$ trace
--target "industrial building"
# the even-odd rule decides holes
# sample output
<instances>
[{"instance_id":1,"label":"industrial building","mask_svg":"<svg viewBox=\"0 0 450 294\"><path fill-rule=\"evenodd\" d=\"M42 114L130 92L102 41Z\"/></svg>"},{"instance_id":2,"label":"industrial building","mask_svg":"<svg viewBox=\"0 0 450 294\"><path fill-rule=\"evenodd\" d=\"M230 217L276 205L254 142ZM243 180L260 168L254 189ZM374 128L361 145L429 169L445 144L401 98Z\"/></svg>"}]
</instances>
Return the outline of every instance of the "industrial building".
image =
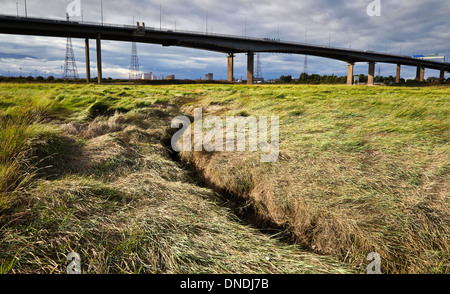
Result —
<instances>
[{"instance_id":1,"label":"industrial building","mask_svg":"<svg viewBox=\"0 0 450 294\"><path fill-rule=\"evenodd\" d=\"M157 80L157 76L152 74L152 72L148 72L150 73L143 73L141 77L142 80Z\"/></svg>"}]
</instances>

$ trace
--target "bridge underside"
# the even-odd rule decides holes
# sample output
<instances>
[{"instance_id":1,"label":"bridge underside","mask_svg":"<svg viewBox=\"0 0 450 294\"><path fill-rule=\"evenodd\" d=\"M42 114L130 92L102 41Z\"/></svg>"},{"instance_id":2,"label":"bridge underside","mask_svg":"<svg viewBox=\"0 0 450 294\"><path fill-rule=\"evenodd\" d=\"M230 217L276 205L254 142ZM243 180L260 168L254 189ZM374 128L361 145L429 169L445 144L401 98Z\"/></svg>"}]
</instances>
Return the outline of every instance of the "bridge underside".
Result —
<instances>
[{"instance_id":1,"label":"bridge underside","mask_svg":"<svg viewBox=\"0 0 450 294\"><path fill-rule=\"evenodd\" d=\"M228 80L232 81L233 62L234 54L241 53L247 53L248 59L248 77L253 77L253 53L258 52L285 53L315 56L334 59L353 64L357 62L369 62L369 85L371 82L375 63L389 63L398 65L397 70L397 78L399 77L401 65L414 66L418 68L418 79L423 81L423 72L425 68L440 70L440 77L443 78L445 71L450 73L450 63L442 63L429 60L421 60L406 56L395 55L375 52L330 47L252 38L246 38L242 37L167 30L147 29L141 27L105 25L68 21L6 16L0 16L0 33L6 34L29 35L53 37L63 37L80 38L88 40L94 38L97 42L97 55L100 60L98 67L99 79L101 78L101 40L121 41L158 44L165 46L176 46L206 50L220 52L228 54ZM349 67L349 74L353 72L353 66ZM253 82L248 79L248 83Z\"/></svg>"}]
</instances>

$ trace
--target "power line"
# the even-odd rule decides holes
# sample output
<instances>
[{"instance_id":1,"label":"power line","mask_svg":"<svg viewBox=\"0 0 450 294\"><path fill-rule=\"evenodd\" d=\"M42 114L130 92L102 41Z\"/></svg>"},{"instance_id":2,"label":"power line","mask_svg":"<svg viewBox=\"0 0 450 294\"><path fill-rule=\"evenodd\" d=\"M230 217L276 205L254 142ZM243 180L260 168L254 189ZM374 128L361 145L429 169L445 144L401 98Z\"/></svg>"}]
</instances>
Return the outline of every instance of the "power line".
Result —
<instances>
[{"instance_id":1,"label":"power line","mask_svg":"<svg viewBox=\"0 0 450 294\"><path fill-rule=\"evenodd\" d=\"M247 33L247 19L245 15L244 28L244 37L246 37Z\"/></svg>"},{"instance_id":2,"label":"power line","mask_svg":"<svg viewBox=\"0 0 450 294\"><path fill-rule=\"evenodd\" d=\"M103 26L103 0L101 0L101 22Z\"/></svg>"}]
</instances>

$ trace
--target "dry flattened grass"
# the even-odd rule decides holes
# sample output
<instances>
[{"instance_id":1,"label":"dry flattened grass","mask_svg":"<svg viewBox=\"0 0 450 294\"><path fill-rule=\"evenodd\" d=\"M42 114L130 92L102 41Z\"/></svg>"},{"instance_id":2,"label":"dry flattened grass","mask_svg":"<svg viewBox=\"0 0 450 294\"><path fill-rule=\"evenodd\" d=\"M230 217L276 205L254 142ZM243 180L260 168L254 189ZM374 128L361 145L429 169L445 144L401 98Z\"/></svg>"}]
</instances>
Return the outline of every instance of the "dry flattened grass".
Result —
<instances>
[{"instance_id":1,"label":"dry flattened grass","mask_svg":"<svg viewBox=\"0 0 450 294\"><path fill-rule=\"evenodd\" d=\"M80 253L83 273L327 273L349 273L350 269L334 259L305 252L295 245L287 245L240 222L229 209L223 207L220 197L212 190L199 187L188 172L172 159L165 145L169 132L171 113L164 109L147 108L131 112L123 116L108 119L99 117L94 121L61 126L64 132L52 132L50 136L37 140L40 150L52 151L51 163L55 171L61 171L55 178L39 180L15 197L7 210L2 210L0 251L1 269L3 273L66 273L66 255L70 252ZM53 148L62 142L59 137L73 139L78 150L71 157L57 152L73 152L71 148Z\"/></svg>"},{"instance_id":2,"label":"dry flattened grass","mask_svg":"<svg viewBox=\"0 0 450 294\"><path fill-rule=\"evenodd\" d=\"M120 131L124 128L126 120L125 116L117 112L116 111L114 115L106 118L100 116L95 118L92 122L83 124L78 123L74 121L60 125L61 129L69 134L78 136L82 138L89 139L93 138L98 137L105 134L112 133Z\"/></svg>"},{"instance_id":3,"label":"dry flattened grass","mask_svg":"<svg viewBox=\"0 0 450 294\"><path fill-rule=\"evenodd\" d=\"M262 234L256 230L241 224L237 218L227 209L222 207L216 202L217 197L213 191L196 186L191 183L175 182L168 182L164 179L156 177L153 173L138 173L129 176L114 184L119 186L131 193L143 194L147 196L136 202L134 211L137 221L147 231L146 235L149 243L148 248L154 248L152 254L160 258L153 258L152 268L169 273L326 273L342 273L347 271L330 259L302 252L298 247L284 245L278 241Z\"/></svg>"}]
</instances>

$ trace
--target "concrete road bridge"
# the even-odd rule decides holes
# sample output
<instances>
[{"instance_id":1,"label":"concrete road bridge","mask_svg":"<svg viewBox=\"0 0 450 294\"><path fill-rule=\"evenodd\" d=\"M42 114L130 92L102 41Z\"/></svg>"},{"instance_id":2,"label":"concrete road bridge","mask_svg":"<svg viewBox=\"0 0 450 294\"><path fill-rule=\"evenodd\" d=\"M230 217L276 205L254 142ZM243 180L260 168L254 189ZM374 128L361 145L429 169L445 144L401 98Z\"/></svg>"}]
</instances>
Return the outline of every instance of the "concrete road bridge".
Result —
<instances>
[{"instance_id":1,"label":"concrete road bridge","mask_svg":"<svg viewBox=\"0 0 450 294\"><path fill-rule=\"evenodd\" d=\"M65 37L85 39L87 81L90 82L90 72L89 39L96 39L97 69L98 82L101 83L102 76L101 45L102 40L135 42L142 43L159 44L163 46L178 46L220 52L227 55L228 73L228 81L233 82L234 62L235 54L243 53L247 55L247 83L253 83L254 69L254 53L261 52L299 54L335 59L346 62L348 67L347 84L352 84L354 64L358 62L368 62L368 85L374 85L375 63L388 63L397 65L396 82L400 81L401 65L417 67L416 80L423 81L425 68L439 70L441 82L444 78L445 72L450 72L450 63L446 63L398 55L362 50L357 50L307 44L267 39L243 37L237 36L152 28L146 28L144 24L137 23L136 26L105 24L75 21L24 17L0 15L0 34L28 35L52 37Z\"/></svg>"}]
</instances>

